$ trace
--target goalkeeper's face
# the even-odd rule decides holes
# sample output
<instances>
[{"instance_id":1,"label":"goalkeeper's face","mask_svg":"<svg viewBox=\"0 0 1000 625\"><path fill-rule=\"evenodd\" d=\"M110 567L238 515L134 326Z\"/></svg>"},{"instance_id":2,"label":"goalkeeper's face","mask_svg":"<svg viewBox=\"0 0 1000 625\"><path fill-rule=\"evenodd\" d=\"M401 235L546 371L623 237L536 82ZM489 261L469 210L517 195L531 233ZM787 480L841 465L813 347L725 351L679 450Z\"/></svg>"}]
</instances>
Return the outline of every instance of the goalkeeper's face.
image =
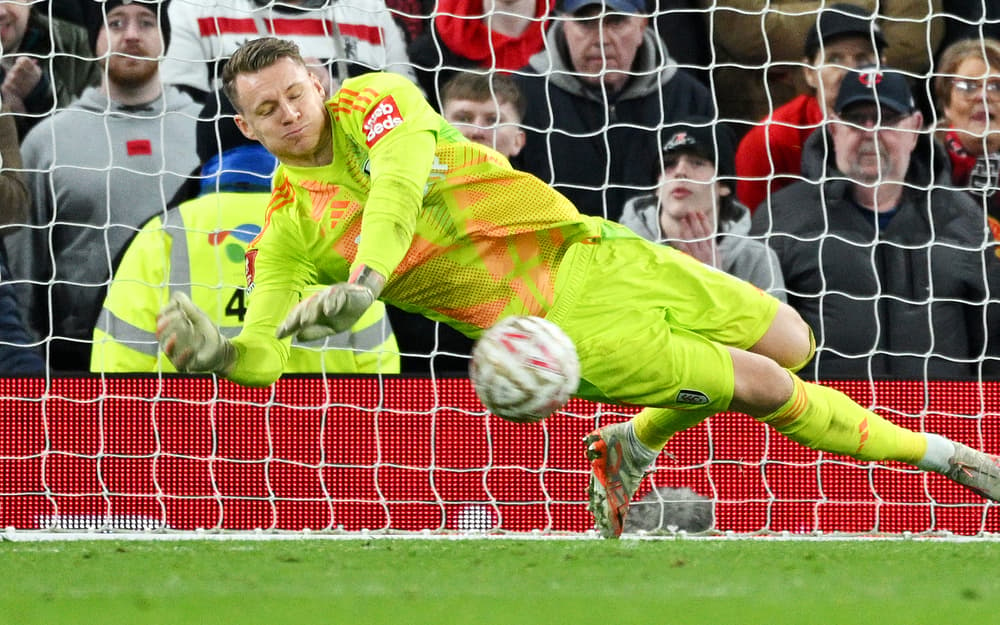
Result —
<instances>
[{"instance_id":1,"label":"goalkeeper's face","mask_svg":"<svg viewBox=\"0 0 1000 625\"><path fill-rule=\"evenodd\" d=\"M245 136L258 141L283 163L294 166L320 166L332 162L332 139L330 129L330 119L325 106L325 92L321 83L305 66L290 58L284 57L258 72L239 74L234 81L240 111L235 117L236 123Z\"/></svg>"}]
</instances>

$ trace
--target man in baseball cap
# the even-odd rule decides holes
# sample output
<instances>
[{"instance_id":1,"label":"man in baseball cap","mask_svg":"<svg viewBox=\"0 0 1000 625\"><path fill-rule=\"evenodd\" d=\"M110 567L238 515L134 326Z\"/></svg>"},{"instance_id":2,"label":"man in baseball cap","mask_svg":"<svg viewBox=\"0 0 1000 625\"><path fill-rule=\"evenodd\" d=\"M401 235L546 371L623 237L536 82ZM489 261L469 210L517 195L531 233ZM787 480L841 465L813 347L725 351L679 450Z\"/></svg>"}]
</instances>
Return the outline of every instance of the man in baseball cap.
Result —
<instances>
[{"instance_id":1,"label":"man in baseball cap","mask_svg":"<svg viewBox=\"0 0 1000 625\"><path fill-rule=\"evenodd\" d=\"M772 194L796 180L801 172L801 159L807 139L823 122L832 109L844 72L849 68L885 61L884 51L888 44L874 15L861 6L845 3L836 3L823 8L818 14L815 22L806 35L802 68L803 78L809 89L773 111L767 123L756 126L747 133L739 145L736 157L736 168L739 179L737 193L741 201L754 210Z\"/></svg>"},{"instance_id":2,"label":"man in baseball cap","mask_svg":"<svg viewBox=\"0 0 1000 625\"><path fill-rule=\"evenodd\" d=\"M735 199L734 159L735 141L731 128L706 118L693 118L687 123L673 125L664 131L662 143L655 146L657 165L652 177L658 182L654 192L630 199L625 205L620 222L644 238L669 245L707 264L755 285L785 301L784 288L777 256L762 243L747 237L751 223L750 210Z\"/></svg>"},{"instance_id":3,"label":"man in baseball cap","mask_svg":"<svg viewBox=\"0 0 1000 625\"><path fill-rule=\"evenodd\" d=\"M890 196L889 189L894 185L900 185L906 177L923 122L922 114L917 110L911 89L905 76L897 71L876 66L866 66L846 73L840 86L834 108L836 123L830 124L830 131L833 142L837 169L858 183L883 187L878 194L878 205L884 207L894 205L885 203L883 198Z\"/></svg>"}]
</instances>

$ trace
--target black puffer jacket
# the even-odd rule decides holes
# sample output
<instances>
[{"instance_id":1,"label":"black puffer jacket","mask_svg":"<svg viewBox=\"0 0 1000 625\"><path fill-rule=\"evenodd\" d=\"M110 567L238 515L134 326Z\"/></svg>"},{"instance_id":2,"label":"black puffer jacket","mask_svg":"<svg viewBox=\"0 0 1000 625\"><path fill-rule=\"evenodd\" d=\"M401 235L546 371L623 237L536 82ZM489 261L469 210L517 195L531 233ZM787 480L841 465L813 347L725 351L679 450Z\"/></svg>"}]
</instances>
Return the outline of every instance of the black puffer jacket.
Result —
<instances>
[{"instance_id":1,"label":"black puffer jacket","mask_svg":"<svg viewBox=\"0 0 1000 625\"><path fill-rule=\"evenodd\" d=\"M798 182L778 192L754 214L752 233L762 235L779 256L790 302L817 333L818 352L803 374L813 378L978 379L980 375L996 379L1000 337L1000 264L982 212L966 194L946 188L948 176L940 167L943 148L922 136L907 174L908 185L896 215L879 231L873 213L858 206L851 198L851 185L833 165L832 144L827 133L817 132L805 144L802 174L814 180L826 173L826 183Z\"/></svg>"}]
</instances>

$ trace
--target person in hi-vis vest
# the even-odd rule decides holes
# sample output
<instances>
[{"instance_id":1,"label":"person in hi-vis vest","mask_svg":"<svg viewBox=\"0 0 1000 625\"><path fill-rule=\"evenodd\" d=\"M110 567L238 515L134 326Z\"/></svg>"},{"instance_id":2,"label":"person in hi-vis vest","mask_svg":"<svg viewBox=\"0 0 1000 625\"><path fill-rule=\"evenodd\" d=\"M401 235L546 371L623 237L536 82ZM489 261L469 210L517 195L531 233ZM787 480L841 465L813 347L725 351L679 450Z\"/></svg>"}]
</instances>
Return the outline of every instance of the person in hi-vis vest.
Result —
<instances>
[{"instance_id":1,"label":"person in hi-vis vest","mask_svg":"<svg viewBox=\"0 0 1000 625\"><path fill-rule=\"evenodd\" d=\"M91 372L173 372L177 370L160 351L155 333L158 313L173 290L181 290L218 325L228 338L239 334L247 302L245 271L252 258L245 258L246 247L261 230L271 195L271 177L277 161L258 143L245 138L231 121L235 110L221 91L210 96L200 115L197 133L197 150L202 163L199 175L179 194L165 214L148 220L127 247L110 285L94 333ZM285 369L286 373L399 373L400 367L399 350L382 302L377 302L349 331L308 343L294 343Z\"/></svg>"}]
</instances>

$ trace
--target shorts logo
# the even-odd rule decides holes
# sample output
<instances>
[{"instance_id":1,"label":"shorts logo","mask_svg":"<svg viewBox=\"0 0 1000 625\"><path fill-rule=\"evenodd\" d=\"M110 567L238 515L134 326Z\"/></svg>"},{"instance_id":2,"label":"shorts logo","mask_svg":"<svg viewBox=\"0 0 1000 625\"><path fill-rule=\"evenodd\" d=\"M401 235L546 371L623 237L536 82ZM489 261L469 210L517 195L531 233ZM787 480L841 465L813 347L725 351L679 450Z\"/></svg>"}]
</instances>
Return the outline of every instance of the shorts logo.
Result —
<instances>
[{"instance_id":1,"label":"shorts logo","mask_svg":"<svg viewBox=\"0 0 1000 625\"><path fill-rule=\"evenodd\" d=\"M699 391L686 389L679 391L676 400L679 403L698 405L703 405L708 404L710 400L707 395Z\"/></svg>"},{"instance_id":2,"label":"shorts logo","mask_svg":"<svg viewBox=\"0 0 1000 625\"><path fill-rule=\"evenodd\" d=\"M245 258L245 272L247 287L245 292L247 294L251 293L254 287L255 275L255 261L258 249L253 248L246 251Z\"/></svg>"},{"instance_id":3,"label":"shorts logo","mask_svg":"<svg viewBox=\"0 0 1000 625\"><path fill-rule=\"evenodd\" d=\"M391 130L399 125L404 121L397 105L392 96L386 96L364 118L362 129L365 134L366 145L370 148Z\"/></svg>"}]
</instances>

